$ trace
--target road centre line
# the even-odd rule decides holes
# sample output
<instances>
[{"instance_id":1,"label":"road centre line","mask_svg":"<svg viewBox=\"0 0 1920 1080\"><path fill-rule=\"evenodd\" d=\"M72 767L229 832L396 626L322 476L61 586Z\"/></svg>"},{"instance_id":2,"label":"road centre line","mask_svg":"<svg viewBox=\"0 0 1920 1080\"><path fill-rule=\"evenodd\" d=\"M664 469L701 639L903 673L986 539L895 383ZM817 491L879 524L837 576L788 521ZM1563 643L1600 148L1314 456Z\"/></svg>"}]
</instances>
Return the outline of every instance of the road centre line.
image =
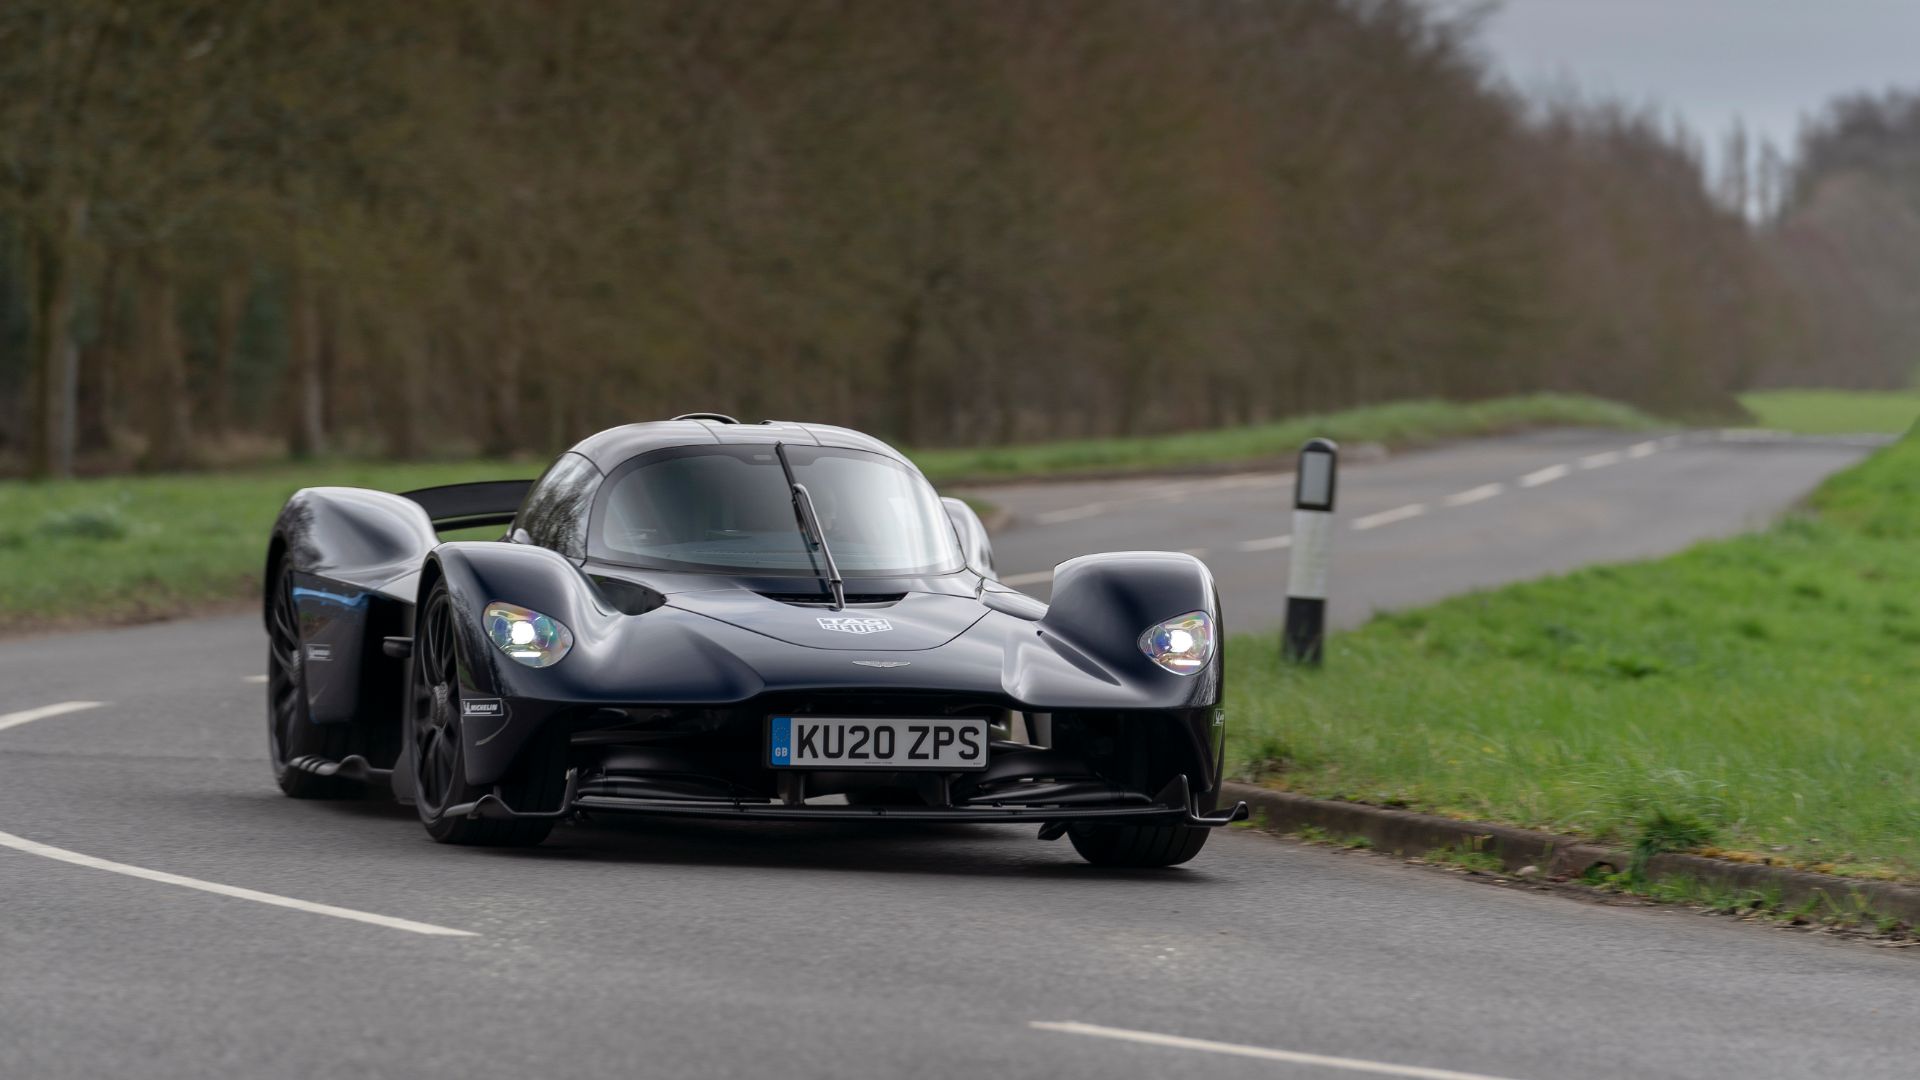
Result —
<instances>
[{"instance_id":1,"label":"road centre line","mask_svg":"<svg viewBox=\"0 0 1920 1080\"><path fill-rule=\"evenodd\" d=\"M1162 1047L1195 1051L1416 1080L1501 1080L1488 1075L1445 1069L1402 1065L1351 1058L1275 1049L1074 1022L1029 1021L1029 1027L1042 1031L1102 1038Z\"/></svg>"},{"instance_id":2,"label":"road centre line","mask_svg":"<svg viewBox=\"0 0 1920 1080\"><path fill-rule=\"evenodd\" d=\"M1489 483L1447 496L1442 501L1444 506L1451 507L1465 506L1498 496L1505 491L1505 485L1501 483Z\"/></svg>"},{"instance_id":3,"label":"road centre line","mask_svg":"<svg viewBox=\"0 0 1920 1080\"><path fill-rule=\"evenodd\" d=\"M429 936L475 937L473 932L301 900L106 860L29 840L0 831L0 847L74 865L244 900Z\"/></svg>"},{"instance_id":4,"label":"road centre line","mask_svg":"<svg viewBox=\"0 0 1920 1080\"><path fill-rule=\"evenodd\" d=\"M1363 531L1419 516L1425 513L1428 507L1422 503L1414 503L1355 519L1351 524L1351 528L1358 531Z\"/></svg>"},{"instance_id":5,"label":"road centre line","mask_svg":"<svg viewBox=\"0 0 1920 1080\"><path fill-rule=\"evenodd\" d=\"M256 675L243 676L243 681L252 684L264 684L268 682L270 676L263 674Z\"/></svg>"},{"instance_id":6,"label":"road centre line","mask_svg":"<svg viewBox=\"0 0 1920 1080\"><path fill-rule=\"evenodd\" d=\"M1037 524L1046 525L1063 523L1088 517L1096 516L1107 511L1117 504L1108 502L1102 502L1047 512L1035 515L1034 520Z\"/></svg>"},{"instance_id":7,"label":"road centre line","mask_svg":"<svg viewBox=\"0 0 1920 1080\"><path fill-rule=\"evenodd\" d=\"M1570 475L1571 467L1565 464L1557 464L1527 474L1519 478L1518 483L1522 488L1532 488L1558 479Z\"/></svg>"},{"instance_id":8,"label":"road centre line","mask_svg":"<svg viewBox=\"0 0 1920 1080\"><path fill-rule=\"evenodd\" d=\"M1141 503L1160 501L1181 501L1197 493L1230 488L1289 484L1293 479L1293 473L1253 473L1237 474L1206 480L1157 485L1136 494L1032 514L1032 522L1041 525L1059 524L1096 516L1121 508Z\"/></svg>"},{"instance_id":9,"label":"road centre line","mask_svg":"<svg viewBox=\"0 0 1920 1080\"><path fill-rule=\"evenodd\" d=\"M106 702L90 701L68 701L0 715L0 731L23 725L41 719L101 707Z\"/></svg>"},{"instance_id":10,"label":"road centre line","mask_svg":"<svg viewBox=\"0 0 1920 1080\"><path fill-rule=\"evenodd\" d=\"M1157 488L1140 497L1094 503L1035 515L1035 522L1050 524L1094 516L1122 505L1168 498L1176 487ZM1647 457L1677 440L1670 435L1667 439L1646 441L1621 449L1593 453L1578 459L1577 467L1583 471L1607 467L1627 460ZM1363 531L1420 516L1428 510L1427 505L1415 503L1356 519L1350 523L1354 530ZM1508 488L1497 481L1444 496L1440 505L1450 508L1470 505L1502 495ZM1564 463L1548 466L1521 476L1516 483L1523 488L1534 488L1572 474L1576 466ZM1200 489L1242 486L1291 480L1291 475L1243 474L1193 486ZM1283 549L1291 546L1292 537L1284 534L1234 543L1234 551L1250 553ZM1000 582L1013 587L1051 580L1052 570L1011 575ZM1189 549L1189 554L1202 554L1206 549Z\"/></svg>"}]
</instances>

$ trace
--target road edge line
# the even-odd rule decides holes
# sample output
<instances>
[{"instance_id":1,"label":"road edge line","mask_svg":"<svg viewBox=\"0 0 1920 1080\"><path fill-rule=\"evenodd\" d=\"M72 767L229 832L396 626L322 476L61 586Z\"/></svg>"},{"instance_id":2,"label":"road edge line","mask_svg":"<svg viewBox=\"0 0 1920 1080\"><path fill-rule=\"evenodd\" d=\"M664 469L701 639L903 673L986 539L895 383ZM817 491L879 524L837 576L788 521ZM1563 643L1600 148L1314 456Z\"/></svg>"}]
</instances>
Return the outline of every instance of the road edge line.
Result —
<instances>
[{"instance_id":1,"label":"road edge line","mask_svg":"<svg viewBox=\"0 0 1920 1080\"><path fill-rule=\"evenodd\" d=\"M0 714L0 732L36 721L102 707L108 703L100 701L76 700L57 703L44 706Z\"/></svg>"},{"instance_id":2,"label":"road edge line","mask_svg":"<svg viewBox=\"0 0 1920 1080\"><path fill-rule=\"evenodd\" d=\"M303 900L106 860L31 840L0 830L0 847L73 865L203 892L429 936L478 937L474 932Z\"/></svg>"}]
</instances>

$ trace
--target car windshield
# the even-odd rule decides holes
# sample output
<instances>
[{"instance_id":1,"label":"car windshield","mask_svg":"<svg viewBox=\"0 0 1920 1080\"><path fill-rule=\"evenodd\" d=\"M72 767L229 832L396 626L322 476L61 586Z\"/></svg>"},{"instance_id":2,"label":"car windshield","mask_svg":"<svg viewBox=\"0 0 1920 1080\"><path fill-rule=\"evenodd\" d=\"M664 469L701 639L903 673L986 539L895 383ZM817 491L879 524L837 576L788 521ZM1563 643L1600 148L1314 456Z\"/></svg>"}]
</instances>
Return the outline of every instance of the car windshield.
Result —
<instances>
[{"instance_id":1,"label":"car windshield","mask_svg":"<svg viewBox=\"0 0 1920 1080\"><path fill-rule=\"evenodd\" d=\"M823 569L818 553L810 550L797 521L790 489L772 444L682 448L643 456L618 470L603 489L591 529L590 554L608 561L668 569L719 570L812 575ZM942 573L960 569L962 559L953 529L932 490L915 471L885 456L857 450L786 445L796 480L807 487L822 529L840 570L847 575Z\"/></svg>"}]
</instances>

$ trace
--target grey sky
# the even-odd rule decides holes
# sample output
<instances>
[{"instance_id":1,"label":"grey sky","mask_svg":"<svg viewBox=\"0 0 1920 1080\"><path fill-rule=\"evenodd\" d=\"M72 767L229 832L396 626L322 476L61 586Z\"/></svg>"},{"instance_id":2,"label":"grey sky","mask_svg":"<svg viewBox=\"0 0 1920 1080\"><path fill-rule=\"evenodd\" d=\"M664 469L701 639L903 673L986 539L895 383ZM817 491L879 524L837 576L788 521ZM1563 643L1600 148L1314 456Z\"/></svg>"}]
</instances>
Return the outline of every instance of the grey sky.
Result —
<instances>
[{"instance_id":1,"label":"grey sky","mask_svg":"<svg viewBox=\"0 0 1920 1080\"><path fill-rule=\"evenodd\" d=\"M1920 0L1504 0L1484 22L1480 40L1497 65L1525 91L1570 84L1586 91L1659 107L1676 115L1715 148L1737 118L1791 155L1800 120L1837 95L1854 90L1920 89ZM1473 0L1431 0L1442 11L1474 7Z\"/></svg>"}]
</instances>

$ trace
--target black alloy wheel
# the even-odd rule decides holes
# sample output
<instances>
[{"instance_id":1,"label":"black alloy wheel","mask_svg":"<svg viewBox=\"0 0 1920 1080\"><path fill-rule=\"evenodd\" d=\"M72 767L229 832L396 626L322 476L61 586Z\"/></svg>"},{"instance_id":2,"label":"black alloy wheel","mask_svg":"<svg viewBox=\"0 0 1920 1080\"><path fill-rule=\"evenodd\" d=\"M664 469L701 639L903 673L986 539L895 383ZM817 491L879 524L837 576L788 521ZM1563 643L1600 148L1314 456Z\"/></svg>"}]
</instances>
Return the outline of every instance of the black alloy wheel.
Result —
<instances>
[{"instance_id":1,"label":"black alloy wheel","mask_svg":"<svg viewBox=\"0 0 1920 1080\"><path fill-rule=\"evenodd\" d=\"M488 790L470 785L465 778L458 653L452 598L443 581L434 586L417 620L407 721L408 757L413 771L415 806L430 837L442 843L482 846L532 846L544 841L555 823L551 818L500 820L448 816L445 810L480 798ZM545 810L555 808L564 790L565 742L547 739L527 748L511 776L493 789L511 807L522 810Z\"/></svg>"},{"instance_id":2,"label":"black alloy wheel","mask_svg":"<svg viewBox=\"0 0 1920 1080\"><path fill-rule=\"evenodd\" d=\"M270 762L276 782L283 793L292 798L346 798L360 794L354 786L333 777L322 777L292 764L305 757L338 762L345 754L352 735L351 724L312 724L308 714L304 654L290 574L283 563L274 570L268 604L269 651L267 689L267 710Z\"/></svg>"}]
</instances>

